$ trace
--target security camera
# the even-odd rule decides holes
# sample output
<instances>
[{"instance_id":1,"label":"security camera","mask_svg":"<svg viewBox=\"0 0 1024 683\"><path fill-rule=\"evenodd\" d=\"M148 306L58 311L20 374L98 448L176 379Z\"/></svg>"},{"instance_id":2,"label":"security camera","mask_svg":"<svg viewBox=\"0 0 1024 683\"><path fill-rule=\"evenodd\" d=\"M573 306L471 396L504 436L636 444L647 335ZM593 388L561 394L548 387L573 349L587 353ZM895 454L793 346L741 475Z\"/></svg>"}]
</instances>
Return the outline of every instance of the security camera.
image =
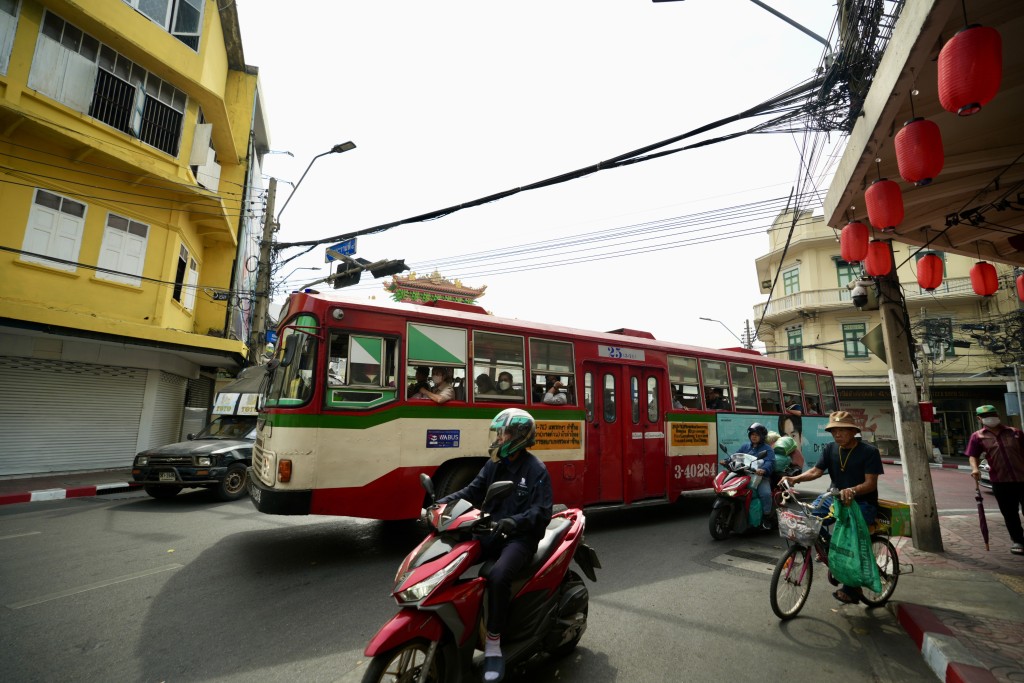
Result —
<instances>
[{"instance_id":1,"label":"security camera","mask_svg":"<svg viewBox=\"0 0 1024 683\"><path fill-rule=\"evenodd\" d=\"M851 292L853 304L858 308L863 308L868 302L868 291L867 287L873 283L869 280L854 280L847 283L847 287Z\"/></svg>"}]
</instances>

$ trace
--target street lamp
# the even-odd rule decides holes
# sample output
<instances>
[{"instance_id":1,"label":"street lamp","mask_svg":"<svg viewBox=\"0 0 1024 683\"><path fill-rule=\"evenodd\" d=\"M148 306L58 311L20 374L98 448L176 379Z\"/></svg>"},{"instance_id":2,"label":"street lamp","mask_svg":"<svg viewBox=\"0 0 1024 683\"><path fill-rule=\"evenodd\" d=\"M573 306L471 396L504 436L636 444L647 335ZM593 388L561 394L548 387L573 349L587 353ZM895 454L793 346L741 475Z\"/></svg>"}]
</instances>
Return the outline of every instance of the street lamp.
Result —
<instances>
[{"instance_id":1,"label":"street lamp","mask_svg":"<svg viewBox=\"0 0 1024 683\"><path fill-rule=\"evenodd\" d=\"M745 342L738 336L723 322L719 320L706 317L700 317L701 320L713 322L717 322L730 332L740 343L743 348L750 348L747 342Z\"/></svg>"},{"instance_id":2,"label":"street lamp","mask_svg":"<svg viewBox=\"0 0 1024 683\"><path fill-rule=\"evenodd\" d=\"M287 206L309 171L311 167L317 159L326 155L340 153L352 150L356 147L355 142L349 141L347 142L338 144L334 146L329 150L323 153L317 155L312 158L300 179L294 186L293 190L277 215L278 222L281 215Z\"/></svg>"}]
</instances>

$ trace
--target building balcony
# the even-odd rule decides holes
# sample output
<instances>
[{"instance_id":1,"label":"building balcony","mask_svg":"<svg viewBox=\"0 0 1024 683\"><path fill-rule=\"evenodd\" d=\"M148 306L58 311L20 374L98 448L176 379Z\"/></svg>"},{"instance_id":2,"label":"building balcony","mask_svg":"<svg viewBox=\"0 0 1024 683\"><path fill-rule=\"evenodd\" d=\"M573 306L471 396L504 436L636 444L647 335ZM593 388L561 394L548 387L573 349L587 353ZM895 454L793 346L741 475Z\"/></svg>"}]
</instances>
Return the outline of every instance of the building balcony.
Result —
<instances>
[{"instance_id":1,"label":"building balcony","mask_svg":"<svg viewBox=\"0 0 1024 683\"><path fill-rule=\"evenodd\" d=\"M787 319L797 312L817 312L852 308L851 293L846 287L828 289L803 291L775 298L768 304L758 304L754 307L755 319L760 319L763 315L766 322L772 323L774 319ZM969 277L945 279L939 288L931 292L921 290L916 281L903 282L905 297L908 302L938 299L945 301L960 299L977 299L978 295L974 293Z\"/></svg>"}]
</instances>

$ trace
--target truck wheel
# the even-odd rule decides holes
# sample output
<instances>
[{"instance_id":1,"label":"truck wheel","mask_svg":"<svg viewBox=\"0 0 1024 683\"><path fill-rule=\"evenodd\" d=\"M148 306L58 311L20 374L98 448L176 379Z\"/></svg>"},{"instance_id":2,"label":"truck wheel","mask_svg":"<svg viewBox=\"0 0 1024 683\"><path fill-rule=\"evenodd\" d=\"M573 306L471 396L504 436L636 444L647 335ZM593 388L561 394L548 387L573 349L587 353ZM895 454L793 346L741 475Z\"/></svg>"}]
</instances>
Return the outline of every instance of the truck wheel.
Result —
<instances>
[{"instance_id":1,"label":"truck wheel","mask_svg":"<svg viewBox=\"0 0 1024 683\"><path fill-rule=\"evenodd\" d=\"M450 469L444 477L436 483L436 497L439 499L454 492L459 491L471 482L479 471L480 467L475 463L470 462L460 464Z\"/></svg>"},{"instance_id":2,"label":"truck wheel","mask_svg":"<svg viewBox=\"0 0 1024 683\"><path fill-rule=\"evenodd\" d=\"M217 487L216 492L219 499L223 501L232 501L237 500L245 496L247 492L247 467L243 464L238 463L230 465L224 478Z\"/></svg>"},{"instance_id":3,"label":"truck wheel","mask_svg":"<svg viewBox=\"0 0 1024 683\"><path fill-rule=\"evenodd\" d=\"M150 496L156 499L168 499L174 497L181 491L181 487L175 486L166 486L146 485L144 488L145 492Z\"/></svg>"}]
</instances>

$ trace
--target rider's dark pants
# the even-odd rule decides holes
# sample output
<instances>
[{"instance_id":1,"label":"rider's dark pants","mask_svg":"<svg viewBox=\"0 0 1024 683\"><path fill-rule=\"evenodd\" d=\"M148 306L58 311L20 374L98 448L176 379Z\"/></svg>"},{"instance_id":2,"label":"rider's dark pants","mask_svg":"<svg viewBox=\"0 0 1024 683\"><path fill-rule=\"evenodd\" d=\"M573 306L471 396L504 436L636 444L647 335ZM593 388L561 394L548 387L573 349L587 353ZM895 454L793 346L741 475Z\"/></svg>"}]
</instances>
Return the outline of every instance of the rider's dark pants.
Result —
<instances>
[{"instance_id":1,"label":"rider's dark pants","mask_svg":"<svg viewBox=\"0 0 1024 683\"><path fill-rule=\"evenodd\" d=\"M511 599L511 585L514 579L528 564L536 550L536 542L521 539L507 540L495 535L482 539L483 558L496 560L488 575L488 594L487 631L492 634L501 634L505 627Z\"/></svg>"}]
</instances>

